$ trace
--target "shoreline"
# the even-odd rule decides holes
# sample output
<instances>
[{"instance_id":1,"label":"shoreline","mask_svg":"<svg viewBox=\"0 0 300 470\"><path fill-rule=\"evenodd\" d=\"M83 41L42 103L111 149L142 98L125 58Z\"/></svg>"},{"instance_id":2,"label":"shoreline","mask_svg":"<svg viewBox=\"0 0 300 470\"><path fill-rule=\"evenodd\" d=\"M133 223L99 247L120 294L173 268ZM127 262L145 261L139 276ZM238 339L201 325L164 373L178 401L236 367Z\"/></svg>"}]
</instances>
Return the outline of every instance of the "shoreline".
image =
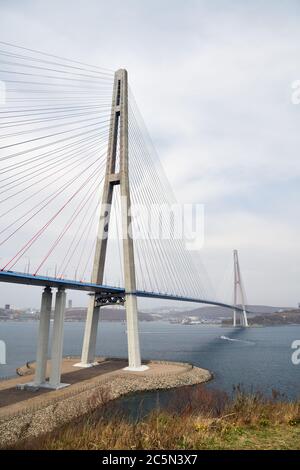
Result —
<instances>
[{"instance_id":1,"label":"shoreline","mask_svg":"<svg viewBox=\"0 0 300 470\"><path fill-rule=\"evenodd\" d=\"M199 368L187 363L166 361L146 361L149 369L143 372L129 372L122 370L127 364L125 359L97 358L98 365L88 369L80 369L74 370L73 365L78 361L78 357L64 358L62 380L67 382L69 378L70 386L59 390L50 390L41 389L35 392L27 390L15 390L16 385L28 383L34 371L30 374L0 382L0 397L1 401L0 414L0 447L4 448L14 444L15 442L29 438L38 437L54 430L112 401L127 395L148 391L167 390L185 386L190 386L208 382L213 379L213 374L208 370Z\"/></svg>"}]
</instances>

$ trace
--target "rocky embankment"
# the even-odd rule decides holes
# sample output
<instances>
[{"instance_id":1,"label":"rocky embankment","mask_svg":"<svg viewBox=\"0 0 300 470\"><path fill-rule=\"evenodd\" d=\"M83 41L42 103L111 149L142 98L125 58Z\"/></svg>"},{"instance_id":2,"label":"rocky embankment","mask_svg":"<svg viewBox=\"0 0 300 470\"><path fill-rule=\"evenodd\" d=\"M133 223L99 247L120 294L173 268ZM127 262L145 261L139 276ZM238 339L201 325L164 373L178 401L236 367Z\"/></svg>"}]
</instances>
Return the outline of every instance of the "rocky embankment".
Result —
<instances>
[{"instance_id":1,"label":"rocky embankment","mask_svg":"<svg viewBox=\"0 0 300 470\"><path fill-rule=\"evenodd\" d=\"M90 380L86 380L80 385L74 384L68 388L60 391L50 392L49 396L42 395L38 399L26 400L27 406L15 413L0 415L0 447L6 448L25 439L36 437L49 432L107 403L124 395L137 392L164 389L198 384L209 381L213 376L210 372L188 364L181 363L149 361L149 371L141 373L126 372L121 369L109 374L94 377Z\"/></svg>"}]
</instances>

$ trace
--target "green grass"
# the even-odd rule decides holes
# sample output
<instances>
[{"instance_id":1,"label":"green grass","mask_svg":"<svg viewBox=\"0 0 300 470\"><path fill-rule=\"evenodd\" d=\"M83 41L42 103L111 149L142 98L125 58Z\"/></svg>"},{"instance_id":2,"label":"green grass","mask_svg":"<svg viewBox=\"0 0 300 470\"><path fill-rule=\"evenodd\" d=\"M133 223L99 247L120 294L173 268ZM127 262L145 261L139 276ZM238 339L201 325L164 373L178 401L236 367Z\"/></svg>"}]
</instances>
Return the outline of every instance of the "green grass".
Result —
<instances>
[{"instance_id":1,"label":"green grass","mask_svg":"<svg viewBox=\"0 0 300 470\"><path fill-rule=\"evenodd\" d=\"M163 411L156 410L146 417L135 422L119 414L118 408L111 405L104 413L103 408L89 413L77 421L38 439L21 442L16 448L29 449L102 449L106 450L123 449L300 449L300 402L287 402L275 393L272 398L268 399L259 394L246 394L240 388L236 389L234 399L229 399L224 393L208 391L204 386L179 390L168 409Z\"/></svg>"}]
</instances>

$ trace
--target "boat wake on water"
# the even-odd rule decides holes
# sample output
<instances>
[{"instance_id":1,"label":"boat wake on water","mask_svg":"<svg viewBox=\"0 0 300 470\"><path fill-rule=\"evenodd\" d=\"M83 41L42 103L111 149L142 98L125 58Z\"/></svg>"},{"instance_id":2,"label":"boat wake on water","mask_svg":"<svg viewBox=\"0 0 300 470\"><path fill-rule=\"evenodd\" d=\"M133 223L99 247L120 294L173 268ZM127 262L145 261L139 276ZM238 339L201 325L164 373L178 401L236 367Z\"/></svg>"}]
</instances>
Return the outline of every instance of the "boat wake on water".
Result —
<instances>
[{"instance_id":1,"label":"boat wake on water","mask_svg":"<svg viewBox=\"0 0 300 470\"><path fill-rule=\"evenodd\" d=\"M250 341L237 339L231 338L223 335L219 337L221 338L219 339L221 339L233 342L240 342L242 343L254 345L256 343L252 341Z\"/></svg>"}]
</instances>

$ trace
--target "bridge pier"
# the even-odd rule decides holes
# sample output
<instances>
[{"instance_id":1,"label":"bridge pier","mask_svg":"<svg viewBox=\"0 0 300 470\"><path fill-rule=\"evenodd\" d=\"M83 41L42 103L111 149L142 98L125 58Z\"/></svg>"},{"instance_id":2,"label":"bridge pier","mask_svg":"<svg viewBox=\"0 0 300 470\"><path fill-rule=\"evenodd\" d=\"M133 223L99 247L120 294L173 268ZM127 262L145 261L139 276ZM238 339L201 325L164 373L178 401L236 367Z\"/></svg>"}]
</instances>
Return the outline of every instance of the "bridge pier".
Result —
<instances>
[{"instance_id":1,"label":"bridge pier","mask_svg":"<svg viewBox=\"0 0 300 470\"><path fill-rule=\"evenodd\" d=\"M63 339L64 319L66 300L66 294L64 288L59 288L56 293L55 304L53 329L52 334L51 357L50 368L50 377L47 382L46 377L49 339L50 322L52 299L52 292L50 288L46 287L42 295L38 336L36 359L36 370L33 382L19 385L18 388L23 389L25 388L30 389L42 388L57 389L70 385L60 382L61 376L61 369L63 349Z\"/></svg>"},{"instance_id":2,"label":"bridge pier","mask_svg":"<svg viewBox=\"0 0 300 470\"><path fill-rule=\"evenodd\" d=\"M52 292L50 288L46 287L42 295L40 314L37 349L36 358L36 368L34 382L35 386L40 386L45 383L46 377L47 358L48 352L49 335L50 321L51 310L52 304Z\"/></svg>"},{"instance_id":3,"label":"bridge pier","mask_svg":"<svg viewBox=\"0 0 300 470\"><path fill-rule=\"evenodd\" d=\"M60 382L61 376L61 368L63 349L63 341L64 319L66 300L66 293L64 289L58 289L56 295L54 317L54 321L52 335L51 360L51 369L49 381L46 387L56 389L64 387L68 385Z\"/></svg>"}]
</instances>

